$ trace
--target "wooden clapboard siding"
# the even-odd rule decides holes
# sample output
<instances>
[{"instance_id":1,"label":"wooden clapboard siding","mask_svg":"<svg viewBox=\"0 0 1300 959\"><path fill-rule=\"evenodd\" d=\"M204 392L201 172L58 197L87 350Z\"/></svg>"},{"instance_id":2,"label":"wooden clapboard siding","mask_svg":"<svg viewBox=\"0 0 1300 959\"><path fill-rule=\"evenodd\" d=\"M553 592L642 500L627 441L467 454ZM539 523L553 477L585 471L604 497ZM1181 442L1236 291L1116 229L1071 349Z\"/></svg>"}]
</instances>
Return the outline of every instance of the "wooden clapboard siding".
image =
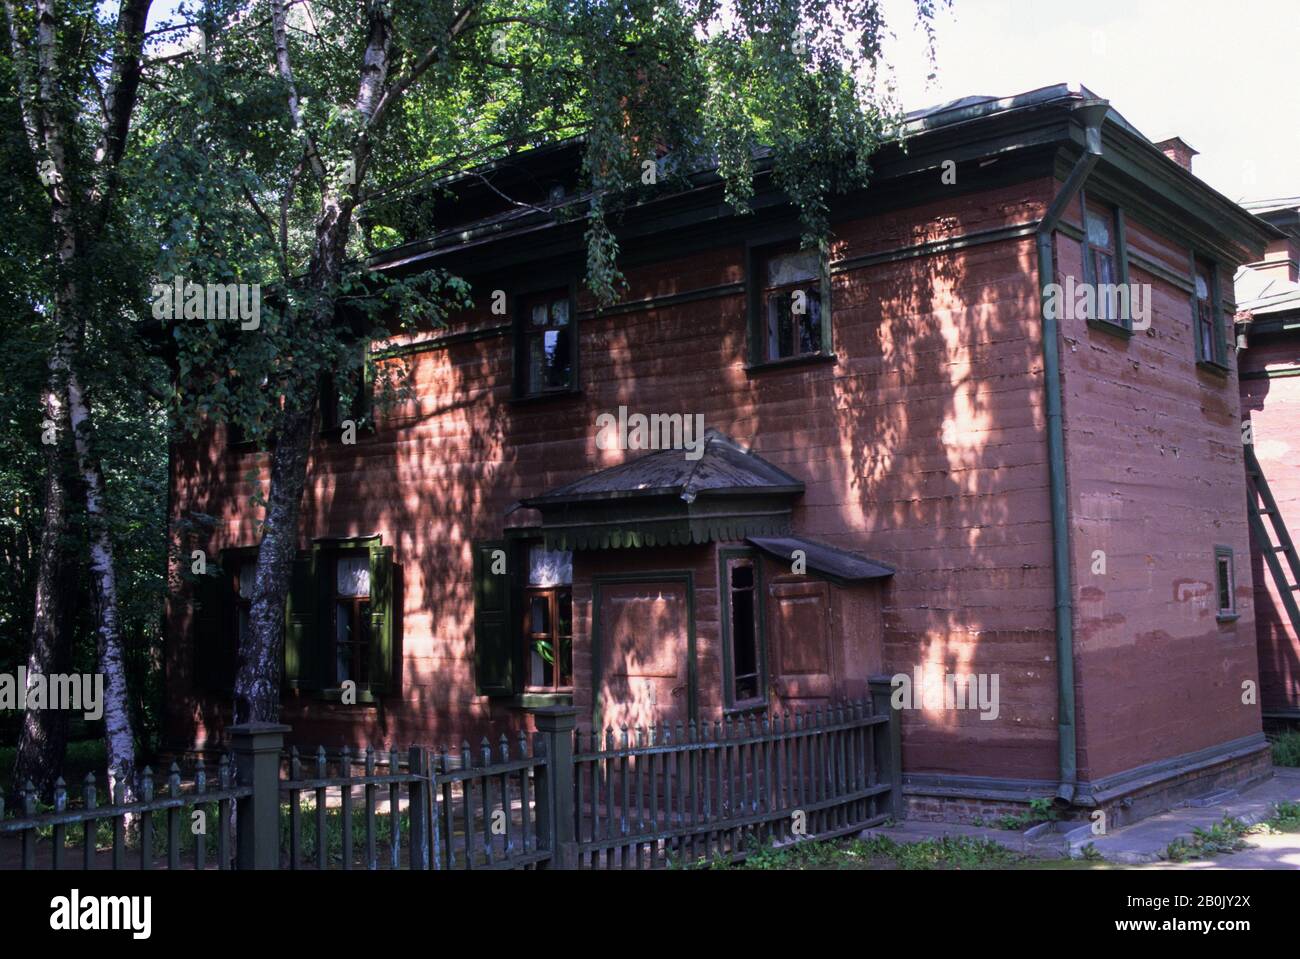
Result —
<instances>
[{"instance_id":1,"label":"wooden clapboard siding","mask_svg":"<svg viewBox=\"0 0 1300 959\"><path fill-rule=\"evenodd\" d=\"M799 533L891 563L900 571L882 590L884 622L879 651L859 651L856 661L892 673L916 667L1002 673L1003 723L986 723L970 715L905 714L903 735L909 769L1050 779L1055 761L1055 693L1049 524L1034 254L1031 238L1022 236L926 256L871 262L835 272L832 293L836 362L747 372L744 247L738 243L628 269L628 301L722 288L722 294L596 316L580 311L582 396L512 405L510 337L487 335L408 355L416 400L381 415L379 429L349 448L324 440L314 449L303 507L303 537L379 532L395 548L404 581L401 694L378 707L348 708L309 701L286 703L285 718L307 741L452 740L523 721L522 714L476 695L472 666L471 542L498 536L509 504L618 461L623 454L595 450L595 417L622 404L643 411L696 413L807 483L794 518ZM838 224L835 262L1034 220L1047 204L1053 181L1044 179ZM256 541L244 472L255 466L266 480L263 456L225 452L219 434L207 446L178 451L173 501L177 511L197 508L220 518L213 547ZM714 716L722 704L716 573L709 550L619 555L618 571L690 568L694 574L699 707ZM575 573L575 678L579 708L590 705L590 586L585 575L602 569L602 555L580 556ZM188 656L178 643L170 648L169 681L177 694L169 727L187 736L216 717L212 704L188 693ZM490 331L504 320L489 311L491 283L475 289L477 308L453 319L447 334ZM183 609L174 604L173 630L183 632Z\"/></svg>"},{"instance_id":2,"label":"wooden clapboard siding","mask_svg":"<svg viewBox=\"0 0 1300 959\"><path fill-rule=\"evenodd\" d=\"M1236 370L1222 376L1197 369L1191 306L1191 250L1185 240L1163 235L1130 214L1125 219L1130 282L1152 286L1151 329L1125 338L1069 318L1061 320L1064 408L1076 610L1076 672L1081 778L1093 780L1169 756L1180 755L1259 733L1258 708L1242 703L1243 682L1257 680L1252 592ZM1216 622L1215 545L1231 546L1235 556L1238 621ZM1057 234L1058 281L1070 275L1083 282L1081 247L1075 238ZM1219 263L1218 276L1230 338L1233 264ZM1106 574L1092 573L1096 550L1105 552ZM1066 221L1079 227L1078 205L1072 205ZM1228 363L1235 368L1235 350L1228 349Z\"/></svg>"}]
</instances>

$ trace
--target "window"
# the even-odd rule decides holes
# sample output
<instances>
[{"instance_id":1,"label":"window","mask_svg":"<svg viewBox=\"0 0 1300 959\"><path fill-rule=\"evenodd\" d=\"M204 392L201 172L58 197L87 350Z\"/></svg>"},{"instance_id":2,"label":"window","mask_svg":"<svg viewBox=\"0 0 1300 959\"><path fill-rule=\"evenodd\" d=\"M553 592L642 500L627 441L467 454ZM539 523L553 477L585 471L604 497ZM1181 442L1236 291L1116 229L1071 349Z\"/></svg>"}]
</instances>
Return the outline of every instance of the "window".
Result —
<instances>
[{"instance_id":1,"label":"window","mask_svg":"<svg viewBox=\"0 0 1300 959\"><path fill-rule=\"evenodd\" d=\"M1085 280L1095 291L1095 319L1129 328L1131 320L1124 306L1127 301L1127 294L1111 295L1111 291L1117 291L1120 285L1127 282L1120 255L1120 233L1122 228L1118 209L1113 207L1099 208L1095 205L1085 203Z\"/></svg>"},{"instance_id":2,"label":"window","mask_svg":"<svg viewBox=\"0 0 1300 959\"><path fill-rule=\"evenodd\" d=\"M529 547L529 572L528 585L524 591L523 655L526 666L525 690L531 692L547 692L568 691L572 689L572 556L570 552L548 551L540 543Z\"/></svg>"},{"instance_id":3,"label":"window","mask_svg":"<svg viewBox=\"0 0 1300 959\"><path fill-rule=\"evenodd\" d=\"M339 555L335 560L334 593L332 599L333 618L332 631L334 640L333 661L333 685L338 686L349 680L356 682L359 687L369 685L371 646L371 591L369 557L366 553Z\"/></svg>"},{"instance_id":4,"label":"window","mask_svg":"<svg viewBox=\"0 0 1300 959\"><path fill-rule=\"evenodd\" d=\"M1234 618L1237 614L1235 606L1235 575L1233 551L1228 546L1215 548L1217 612L1219 618Z\"/></svg>"},{"instance_id":5,"label":"window","mask_svg":"<svg viewBox=\"0 0 1300 959\"><path fill-rule=\"evenodd\" d=\"M828 311L824 299L828 292L820 252L814 250L763 253L754 258L756 314L751 349L755 363L765 363L829 353L831 348Z\"/></svg>"},{"instance_id":6,"label":"window","mask_svg":"<svg viewBox=\"0 0 1300 959\"><path fill-rule=\"evenodd\" d=\"M1193 317L1198 361L1222 367L1226 365L1226 351L1222 328L1222 321L1218 308L1218 293L1214 264L1200 258L1194 258L1194 278Z\"/></svg>"},{"instance_id":7,"label":"window","mask_svg":"<svg viewBox=\"0 0 1300 959\"><path fill-rule=\"evenodd\" d=\"M395 618L400 605L396 598L392 547L382 546L378 537L321 541L295 559L287 604L284 672L286 685L291 689L337 696L344 682L356 683L357 703L372 702L395 684Z\"/></svg>"},{"instance_id":8,"label":"window","mask_svg":"<svg viewBox=\"0 0 1300 959\"><path fill-rule=\"evenodd\" d=\"M481 696L513 696L519 694L570 694L573 687L572 641L573 635L572 591L572 552L547 550L539 540L485 541L474 546L474 652L476 684Z\"/></svg>"},{"instance_id":9,"label":"window","mask_svg":"<svg viewBox=\"0 0 1300 959\"><path fill-rule=\"evenodd\" d=\"M726 683L726 703L729 708L744 708L762 704L765 700L766 688L764 674L762 597L757 559L752 552L745 550L721 550L720 555L720 570L724 592L723 624L724 636L724 679Z\"/></svg>"},{"instance_id":10,"label":"window","mask_svg":"<svg viewBox=\"0 0 1300 959\"><path fill-rule=\"evenodd\" d=\"M517 396L538 396L572 391L576 388L577 342L570 291L564 288L521 298L519 315L516 320L517 344L516 370Z\"/></svg>"}]
</instances>

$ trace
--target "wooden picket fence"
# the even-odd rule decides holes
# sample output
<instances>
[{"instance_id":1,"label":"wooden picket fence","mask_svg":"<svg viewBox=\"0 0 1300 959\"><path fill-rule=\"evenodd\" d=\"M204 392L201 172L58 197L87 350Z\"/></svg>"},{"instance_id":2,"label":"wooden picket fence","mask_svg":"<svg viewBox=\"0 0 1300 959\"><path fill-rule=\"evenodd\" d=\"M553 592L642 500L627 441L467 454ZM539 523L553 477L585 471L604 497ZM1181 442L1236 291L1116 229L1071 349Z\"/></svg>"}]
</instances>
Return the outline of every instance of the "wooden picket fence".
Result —
<instances>
[{"instance_id":1,"label":"wooden picket fence","mask_svg":"<svg viewBox=\"0 0 1300 959\"><path fill-rule=\"evenodd\" d=\"M127 803L120 784L111 804L99 807L93 775L83 785L80 803L72 803L61 781L52 811L38 812L34 788L24 790L17 815L8 818L0 796L0 864L23 868L370 869L657 868L744 857L758 844L845 835L901 816L898 720L888 705L888 679L872 680L871 699L793 715L729 719L710 725L658 723L646 729L579 732L573 707L546 707L532 711L537 732L451 752L412 745L406 754L317 750L311 761L284 747L285 725L249 724L229 728L230 754L222 758L215 790L201 763L187 782L173 763L163 795L156 795L152 772L143 770L138 798ZM69 846L69 829L82 829L79 847ZM98 824L109 823L107 840L99 842Z\"/></svg>"},{"instance_id":2,"label":"wooden picket fence","mask_svg":"<svg viewBox=\"0 0 1300 959\"><path fill-rule=\"evenodd\" d=\"M888 767L890 715L874 713L869 702L859 701L790 715L730 718L697 727L695 723L621 729L617 743L613 729L579 735L575 763L575 833L578 868L652 868L724 858L732 861L744 858L756 845L835 837L878 825L893 815L892 793L897 780Z\"/></svg>"}]
</instances>

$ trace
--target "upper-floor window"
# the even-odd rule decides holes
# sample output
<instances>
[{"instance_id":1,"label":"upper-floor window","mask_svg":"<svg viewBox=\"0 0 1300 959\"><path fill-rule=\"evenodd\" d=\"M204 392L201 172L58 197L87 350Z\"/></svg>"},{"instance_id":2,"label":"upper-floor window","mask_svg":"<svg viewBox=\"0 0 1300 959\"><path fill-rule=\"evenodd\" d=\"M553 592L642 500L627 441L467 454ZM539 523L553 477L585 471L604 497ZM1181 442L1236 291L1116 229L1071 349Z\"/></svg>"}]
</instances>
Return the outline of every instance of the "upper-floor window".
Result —
<instances>
[{"instance_id":1,"label":"upper-floor window","mask_svg":"<svg viewBox=\"0 0 1300 959\"><path fill-rule=\"evenodd\" d=\"M808 356L829 355L831 351L829 288L825 263L819 251L777 247L753 252L750 260L751 308L751 362L755 364L772 363Z\"/></svg>"},{"instance_id":2,"label":"upper-floor window","mask_svg":"<svg viewBox=\"0 0 1300 959\"><path fill-rule=\"evenodd\" d=\"M1132 318L1132 306L1129 302L1126 253L1124 246L1124 223L1121 211L1118 207L1097 202L1086 197L1083 201L1084 236L1084 281L1092 287L1095 313L1087 318L1131 330Z\"/></svg>"},{"instance_id":3,"label":"upper-floor window","mask_svg":"<svg viewBox=\"0 0 1300 959\"><path fill-rule=\"evenodd\" d=\"M1198 361L1219 366L1226 366L1226 354L1221 317L1218 307L1218 292L1215 265L1197 256L1194 260L1194 272L1193 319Z\"/></svg>"},{"instance_id":4,"label":"upper-floor window","mask_svg":"<svg viewBox=\"0 0 1300 959\"><path fill-rule=\"evenodd\" d=\"M521 297L520 316L516 323L516 346L517 396L532 396L572 391L576 386L577 339L570 291L566 288Z\"/></svg>"}]
</instances>

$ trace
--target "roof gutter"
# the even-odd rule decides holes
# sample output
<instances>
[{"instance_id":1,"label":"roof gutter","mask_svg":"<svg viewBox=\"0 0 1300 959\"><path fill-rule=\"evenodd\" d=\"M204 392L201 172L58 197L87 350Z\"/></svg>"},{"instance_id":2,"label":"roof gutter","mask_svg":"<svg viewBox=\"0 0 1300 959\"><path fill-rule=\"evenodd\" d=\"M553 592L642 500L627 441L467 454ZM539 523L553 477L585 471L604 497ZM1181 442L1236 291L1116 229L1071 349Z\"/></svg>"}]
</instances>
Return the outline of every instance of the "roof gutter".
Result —
<instances>
[{"instance_id":1,"label":"roof gutter","mask_svg":"<svg viewBox=\"0 0 1300 959\"><path fill-rule=\"evenodd\" d=\"M1049 485L1051 507L1058 690L1058 753L1059 781L1056 797L1068 803L1074 800L1077 781L1073 631L1073 604L1070 579L1071 555L1062 413L1062 389L1059 350L1059 325L1049 305L1048 285L1055 282L1053 235L1063 213L1076 196L1102 154L1101 127L1109 108L1107 100L1085 100L1073 109L1085 126L1086 145L1036 230L1047 419Z\"/></svg>"}]
</instances>

